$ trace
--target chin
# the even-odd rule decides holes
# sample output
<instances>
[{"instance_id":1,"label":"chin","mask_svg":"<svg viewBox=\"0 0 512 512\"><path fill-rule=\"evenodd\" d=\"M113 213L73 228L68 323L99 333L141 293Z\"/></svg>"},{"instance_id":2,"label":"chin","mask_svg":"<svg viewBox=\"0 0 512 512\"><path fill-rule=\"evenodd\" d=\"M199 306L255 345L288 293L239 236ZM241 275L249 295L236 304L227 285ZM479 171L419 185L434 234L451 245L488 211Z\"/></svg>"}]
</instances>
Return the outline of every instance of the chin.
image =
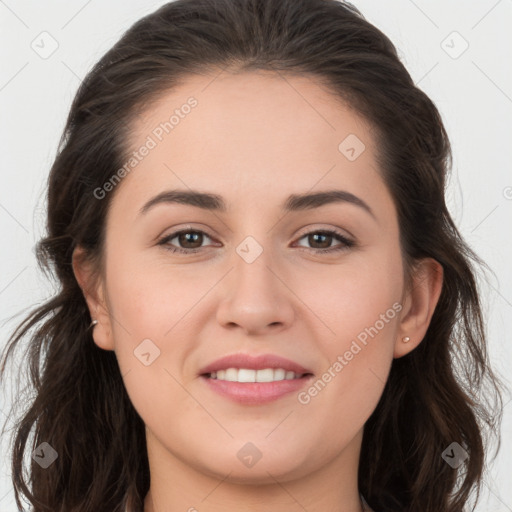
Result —
<instances>
[{"instance_id":1,"label":"chin","mask_svg":"<svg viewBox=\"0 0 512 512\"><path fill-rule=\"evenodd\" d=\"M201 472L218 479L225 479L230 482L238 484L264 485L273 483L277 480L281 482L292 480L305 476L310 471L315 470L305 463L304 457L297 457L298 452L304 454L304 450L293 448L277 453L276 447L269 444L258 451L252 443L237 443L237 449L233 451L229 445L224 445L224 451L218 453L207 461L196 459ZM211 460L216 460L217 464L211 464Z\"/></svg>"},{"instance_id":2,"label":"chin","mask_svg":"<svg viewBox=\"0 0 512 512\"><path fill-rule=\"evenodd\" d=\"M265 464L260 460L256 465L250 468L246 468L241 465L225 465L205 468L205 473L217 479L226 481L234 484L247 485L260 485L275 484L277 479L280 482L286 482L297 478L305 473L304 467L294 467L287 463L280 462Z\"/></svg>"}]
</instances>

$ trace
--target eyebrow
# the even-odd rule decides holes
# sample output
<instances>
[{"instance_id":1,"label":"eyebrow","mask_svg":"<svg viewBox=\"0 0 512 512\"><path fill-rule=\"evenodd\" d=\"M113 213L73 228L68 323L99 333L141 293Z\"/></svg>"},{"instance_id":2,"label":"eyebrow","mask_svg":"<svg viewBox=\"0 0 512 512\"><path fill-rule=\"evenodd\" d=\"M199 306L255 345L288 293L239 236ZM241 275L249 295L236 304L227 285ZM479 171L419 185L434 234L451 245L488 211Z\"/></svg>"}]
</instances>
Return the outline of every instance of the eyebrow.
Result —
<instances>
[{"instance_id":1,"label":"eyebrow","mask_svg":"<svg viewBox=\"0 0 512 512\"><path fill-rule=\"evenodd\" d=\"M329 190L314 193L294 194L290 195L281 205L281 209L286 212L309 210L317 208L334 203L348 203L360 207L376 219L375 214L367 203L355 195L347 191L341 190ZM168 190L157 195L144 204L139 213L144 214L153 207L159 204L175 203L188 205L211 211L215 211L223 213L227 212L227 207L226 203L222 197L216 194L203 192L192 190Z\"/></svg>"}]
</instances>

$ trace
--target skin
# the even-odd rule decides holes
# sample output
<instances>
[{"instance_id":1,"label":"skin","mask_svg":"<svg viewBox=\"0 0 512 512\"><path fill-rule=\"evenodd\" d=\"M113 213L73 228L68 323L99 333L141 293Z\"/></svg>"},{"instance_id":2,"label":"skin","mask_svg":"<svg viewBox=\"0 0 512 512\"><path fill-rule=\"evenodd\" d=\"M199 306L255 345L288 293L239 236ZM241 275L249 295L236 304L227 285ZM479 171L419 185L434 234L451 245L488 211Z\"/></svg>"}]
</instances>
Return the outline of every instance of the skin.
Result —
<instances>
[{"instance_id":1,"label":"skin","mask_svg":"<svg viewBox=\"0 0 512 512\"><path fill-rule=\"evenodd\" d=\"M107 219L102 273L80 260L81 247L74 252L74 273L83 289L93 318L99 321L93 331L94 342L103 349L115 351L128 394L146 426L151 486L145 501L145 512L184 511L362 511L356 478L364 424L377 405L394 358L405 356L423 340L442 288L442 266L431 258L420 261L410 289L405 286L396 208L378 170L372 127L313 79L258 72L235 74L224 71L219 75L193 76L158 100L134 123L130 146L136 151L158 124L193 95L199 103L116 187ZM364 329L372 326L396 302L403 307L307 404L300 403L295 392L263 405L237 404L213 392L197 375L200 368L229 353L271 353L292 359L321 377ZM168 189L196 189L224 196L228 212L213 212L182 204L158 204L142 215L139 211L149 199ZM283 213L279 206L289 194L344 189L364 200L376 216L351 203L333 203L311 210ZM207 233L194 242L174 238L171 245L186 249L202 246L199 253L173 254L157 242L163 237L186 227ZM335 238L320 240L304 235L335 228L357 245L325 255L318 250L341 245ZM160 349L160 355L147 367L133 355L138 345L148 337ZM367 148L352 162L337 148L348 134L355 134ZM264 251L249 264L235 250L250 235ZM253 467L243 465L236 454L249 441L263 454Z\"/></svg>"}]
</instances>

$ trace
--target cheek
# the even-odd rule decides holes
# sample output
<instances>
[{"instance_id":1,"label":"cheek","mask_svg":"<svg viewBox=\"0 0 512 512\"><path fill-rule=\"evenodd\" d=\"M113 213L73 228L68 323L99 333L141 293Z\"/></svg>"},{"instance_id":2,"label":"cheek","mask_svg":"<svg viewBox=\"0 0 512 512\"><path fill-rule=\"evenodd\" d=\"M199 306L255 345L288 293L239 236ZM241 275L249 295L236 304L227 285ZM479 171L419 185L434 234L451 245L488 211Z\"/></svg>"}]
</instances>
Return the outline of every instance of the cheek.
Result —
<instances>
[{"instance_id":1,"label":"cheek","mask_svg":"<svg viewBox=\"0 0 512 512\"><path fill-rule=\"evenodd\" d=\"M127 392L133 405L146 424L152 425L159 423L167 427L170 435L181 428L175 421L175 412L178 408L182 414L188 414L198 406L178 383L183 381L181 369L193 347L186 336L180 336L179 331L187 328L188 311L198 299L198 291L182 282L175 270L158 268L139 264L134 260L118 258L115 265L110 266L107 285L110 299L109 304L112 332L116 355Z\"/></svg>"},{"instance_id":2,"label":"cheek","mask_svg":"<svg viewBox=\"0 0 512 512\"><path fill-rule=\"evenodd\" d=\"M330 356L329 346L341 352L354 339L359 338L363 343L367 332L378 322L377 329L382 330L380 318L393 306L401 291L401 268L399 255L383 249L379 251L367 251L346 259L347 263L323 265L319 262L306 262L299 268L283 268L279 275L293 292L289 292L276 280L276 293L283 293L283 299L292 302L297 313L294 322L306 325L316 343L325 343ZM108 270L108 291L116 341L124 338L129 332L133 348L145 338L164 341L191 325L191 330L197 329L197 318L204 320L205 315L215 315L215 309L219 307L219 295L215 292L208 296L227 269L220 264L208 261L193 263L169 264L161 254L154 259L133 251L127 251L112 258ZM390 329L387 320L383 335ZM318 346L323 352L326 348Z\"/></svg>"},{"instance_id":3,"label":"cheek","mask_svg":"<svg viewBox=\"0 0 512 512\"><path fill-rule=\"evenodd\" d=\"M297 400L301 407L300 411L302 415L315 418L315 422L322 426L322 430L331 440L332 446L341 449L363 426L375 409L385 387L393 357L393 346L396 328L395 310L389 307L386 319L388 323L380 319L363 327L347 317L345 326L339 324L340 330L346 326L346 331L339 335L334 343L323 347L328 360L322 372L314 377L310 385L298 394ZM350 331L358 333L351 337Z\"/></svg>"},{"instance_id":4,"label":"cheek","mask_svg":"<svg viewBox=\"0 0 512 512\"><path fill-rule=\"evenodd\" d=\"M325 367L312 384L298 399L305 409L311 411L334 429L338 429L340 422L348 429L362 425L373 411L383 391L391 366L402 304L397 300L401 297L402 273L399 256L390 254L388 258L380 258L379 263L356 265L330 277L327 292L315 303L316 311L329 327L329 336L318 336L318 347L326 357Z\"/></svg>"},{"instance_id":5,"label":"cheek","mask_svg":"<svg viewBox=\"0 0 512 512\"><path fill-rule=\"evenodd\" d=\"M110 303L110 308L112 316L126 327L126 330L136 337L154 337L161 340L170 336L173 328L180 322L187 321L187 314L215 282L212 278L211 273L194 271L191 265L186 268L181 268L177 265L173 266L161 262L142 261L135 257L131 259L127 257L116 260L116 265L111 267L108 283L109 295L112 299Z\"/></svg>"},{"instance_id":6,"label":"cheek","mask_svg":"<svg viewBox=\"0 0 512 512\"><path fill-rule=\"evenodd\" d=\"M401 304L397 306L402 290L402 269L399 256L389 253L376 255L365 254L342 265L318 270L310 280L294 283L294 290L318 317L328 329L321 329L328 346L339 343L341 347L349 340L361 335L364 339L366 330L377 324L377 328L385 337L391 323L396 323ZM382 315L386 315L383 323L381 319Z\"/></svg>"}]
</instances>

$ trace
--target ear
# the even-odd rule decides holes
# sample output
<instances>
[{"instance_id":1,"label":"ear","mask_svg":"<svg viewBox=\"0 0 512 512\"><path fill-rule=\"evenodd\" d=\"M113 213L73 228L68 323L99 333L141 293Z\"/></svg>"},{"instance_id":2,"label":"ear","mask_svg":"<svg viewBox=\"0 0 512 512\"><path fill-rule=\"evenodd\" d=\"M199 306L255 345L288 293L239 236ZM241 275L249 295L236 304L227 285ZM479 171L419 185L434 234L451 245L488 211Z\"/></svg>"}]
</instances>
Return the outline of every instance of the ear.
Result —
<instances>
[{"instance_id":1,"label":"ear","mask_svg":"<svg viewBox=\"0 0 512 512\"><path fill-rule=\"evenodd\" d=\"M404 294L403 307L398 333L398 338L395 343L394 357L399 358L411 352L421 343L426 333L442 290L444 272L441 264L433 258L424 258L418 262L411 278L411 282ZM409 337L410 341L403 343L403 337Z\"/></svg>"},{"instance_id":2,"label":"ear","mask_svg":"<svg viewBox=\"0 0 512 512\"><path fill-rule=\"evenodd\" d=\"M114 345L113 341L110 317L108 306L106 299L104 282L97 270L93 268L92 262L87 258L85 250L81 247L77 247L73 252L72 259L72 265L75 277L84 295L90 314L92 320L98 320L97 324L91 327L93 339L97 346L105 350L114 350Z\"/></svg>"}]
</instances>

